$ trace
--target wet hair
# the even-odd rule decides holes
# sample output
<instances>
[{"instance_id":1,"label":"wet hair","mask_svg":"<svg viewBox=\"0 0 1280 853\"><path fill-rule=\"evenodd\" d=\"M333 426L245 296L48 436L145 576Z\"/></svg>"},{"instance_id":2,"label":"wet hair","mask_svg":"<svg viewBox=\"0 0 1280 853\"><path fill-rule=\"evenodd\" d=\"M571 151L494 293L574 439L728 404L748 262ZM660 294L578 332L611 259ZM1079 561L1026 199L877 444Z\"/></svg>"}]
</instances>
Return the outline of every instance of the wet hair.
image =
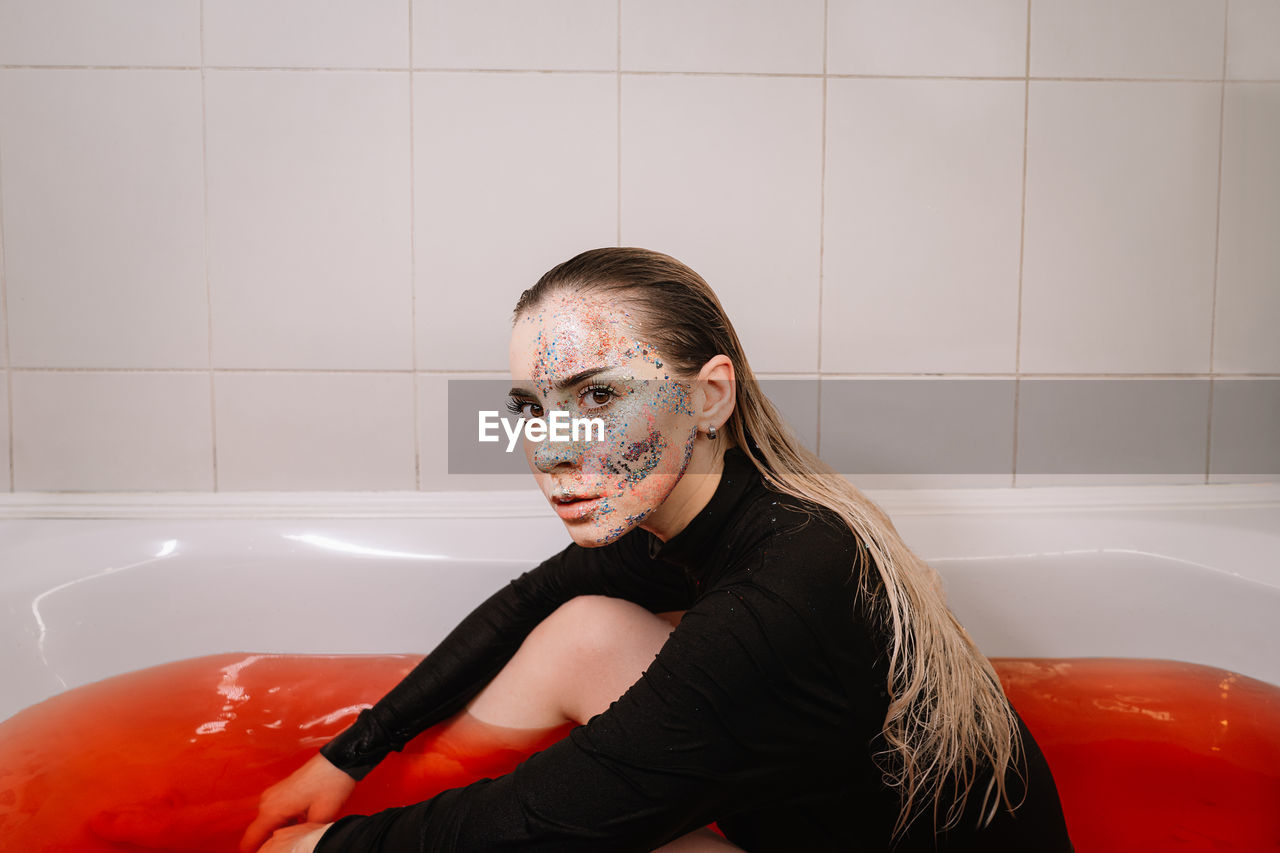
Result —
<instances>
[{"instance_id":1,"label":"wet hair","mask_svg":"<svg viewBox=\"0 0 1280 853\"><path fill-rule=\"evenodd\" d=\"M889 645L888 707L879 740L885 748L873 754L885 784L899 793L900 810L893 834L895 841L931 803L935 833L958 825L977 778L992 770L981 805L979 826L991 823L1001 800L1013 812L1006 784L1007 773L1018 775L1018 757L1023 749L1017 722L994 669L947 606L937 572L907 547L886 514L857 488L802 445L758 385L736 333L712 288L695 271L669 255L641 248L613 247L588 250L552 268L520 296L514 311L516 321L552 294L600 295L619 299L632 317L636 337L654 347L681 376L695 376L709 359L721 353L733 362L737 402L723 430L744 452L772 488L835 513L859 540L861 551L852 571L861 578L858 591L862 614L883 632ZM952 793L944 823L937 821L944 790Z\"/></svg>"}]
</instances>

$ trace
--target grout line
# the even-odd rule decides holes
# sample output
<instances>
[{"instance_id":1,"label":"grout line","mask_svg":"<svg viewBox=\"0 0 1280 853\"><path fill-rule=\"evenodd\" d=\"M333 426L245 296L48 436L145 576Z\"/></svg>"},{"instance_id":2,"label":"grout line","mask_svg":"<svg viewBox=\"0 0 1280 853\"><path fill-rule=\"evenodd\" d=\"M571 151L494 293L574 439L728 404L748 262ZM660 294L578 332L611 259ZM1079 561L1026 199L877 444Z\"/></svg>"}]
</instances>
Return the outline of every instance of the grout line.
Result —
<instances>
[{"instance_id":1,"label":"grout line","mask_svg":"<svg viewBox=\"0 0 1280 853\"><path fill-rule=\"evenodd\" d=\"M925 372L824 372L822 378L855 379L1032 379L1055 380L1108 379L1124 380L1137 379L1160 380L1217 379L1280 379L1280 372L1192 373L1076 373ZM444 369L378 368L228 367L212 369L215 374L348 374L352 375L389 374L452 375L465 374L506 374L502 368ZM209 368L61 367L15 366L8 369L16 373L113 373L176 374L207 373ZM759 371L757 376L817 377L815 370L802 371Z\"/></svg>"},{"instance_id":2,"label":"grout line","mask_svg":"<svg viewBox=\"0 0 1280 853\"><path fill-rule=\"evenodd\" d=\"M562 69L552 68L486 68L480 67L472 68L437 66L421 66L410 69L417 73L424 74L521 74L564 75L598 75L615 73L615 69L609 68L582 68L578 69L566 68Z\"/></svg>"},{"instance_id":3,"label":"grout line","mask_svg":"<svg viewBox=\"0 0 1280 853\"><path fill-rule=\"evenodd\" d=\"M147 70L168 71L177 70L196 71L201 70L201 66L134 65L97 65L18 64L10 64L0 63L0 69L17 70Z\"/></svg>"},{"instance_id":4,"label":"grout line","mask_svg":"<svg viewBox=\"0 0 1280 853\"><path fill-rule=\"evenodd\" d=\"M1097 77L1076 77L1017 75L938 75L832 73L821 74L798 72L697 71L664 70L656 71L626 70L621 72L625 75L638 76L744 77L819 79L823 77L834 79L948 80L993 81L1017 81L1027 79L1039 81L1086 82L1147 82L1154 83L1219 82L1218 78ZM497 71L493 73L530 73L521 72ZM571 72L547 71L537 73L567 73ZM1276 82L1276 80L1259 80L1250 82ZM474 69L475 73L483 73L484 69Z\"/></svg>"},{"instance_id":5,"label":"grout line","mask_svg":"<svg viewBox=\"0 0 1280 853\"><path fill-rule=\"evenodd\" d=\"M204 243L203 252L207 323L207 349L210 403L212 487L213 492L218 492L216 387L213 352L213 318L210 273L209 234L209 202L206 73L204 66L204 0L201 0L199 9L201 66L200 70L202 133L202 175L204 230Z\"/></svg>"},{"instance_id":6,"label":"grout line","mask_svg":"<svg viewBox=\"0 0 1280 853\"><path fill-rule=\"evenodd\" d=\"M1032 23L1032 0L1027 0L1026 40L1024 62L1025 79L1024 84L1024 130L1021 199L1019 259L1015 339L1015 360L1014 371L1015 377L1020 376L1021 334L1024 265L1026 234L1026 211L1029 150L1029 99ZM1013 405L1011 486L1017 487L1017 470L1020 403L1020 379L1015 378Z\"/></svg>"},{"instance_id":7,"label":"grout line","mask_svg":"<svg viewBox=\"0 0 1280 853\"><path fill-rule=\"evenodd\" d=\"M1002 379L1073 380L1089 379L1146 380L1242 379L1280 379L1280 372L1195 373L1072 373L928 372L825 372L820 375L825 378L854 379ZM330 368L231 367L213 369L215 374L344 374L357 375L380 374L404 374L439 375L504 373L501 368L452 369L370 368ZM8 368L17 373L64 373L75 374L98 373L188 374L209 372L207 368L63 367L15 367ZM761 371L757 375L808 377L819 376L814 370L793 371Z\"/></svg>"},{"instance_id":8,"label":"grout line","mask_svg":"<svg viewBox=\"0 0 1280 853\"><path fill-rule=\"evenodd\" d=\"M6 389L6 404L4 414L8 428L6 453L8 464L7 484L9 493L15 491L14 452L15 439L14 420L13 367L12 365L10 315L8 308L7 289L7 255L4 242L3 165L3 146L0 144L0 311L3 315L4 333L4 378Z\"/></svg>"},{"instance_id":9,"label":"grout line","mask_svg":"<svg viewBox=\"0 0 1280 853\"><path fill-rule=\"evenodd\" d=\"M820 169L818 285L817 312L817 353L816 366L818 378L815 431L815 454L821 455L822 441L821 419L822 415L822 398L821 387L822 365L823 299L825 287L825 218L827 146L828 85L829 29L829 0L824 0L823 38L820 143Z\"/></svg>"},{"instance_id":10,"label":"grout line","mask_svg":"<svg viewBox=\"0 0 1280 853\"><path fill-rule=\"evenodd\" d=\"M616 243L618 247L622 246L623 179L622 174L623 129L622 116L623 92L622 81L622 38L623 4L622 0L617 0L616 35L616 134L617 160L616 187Z\"/></svg>"},{"instance_id":11,"label":"grout line","mask_svg":"<svg viewBox=\"0 0 1280 853\"><path fill-rule=\"evenodd\" d=\"M954 380L1001 379L1008 380L1021 379L1042 381L1063 380L1116 380L1120 381L1139 380L1156 381L1161 380L1176 381L1223 379L1280 379L1280 373L1193 374L1189 373L1176 374L1168 373L1149 374L1087 373L1002 373L985 372L967 373L915 373L907 372L897 373L883 372L877 373L825 372L820 375L825 379L857 380L870 379L937 380ZM759 371L756 376L807 378L818 376L812 371Z\"/></svg>"},{"instance_id":12,"label":"grout line","mask_svg":"<svg viewBox=\"0 0 1280 853\"><path fill-rule=\"evenodd\" d=\"M838 73L827 74L779 72L719 71L585 69L423 67L419 68L316 66L256 66L216 65L194 66L131 65L32 65L0 63L0 69L21 70L185 71L202 70L208 71L313 72L402 73L409 71L420 74L501 74L594 75L620 73L624 75L651 76L751 77L859 79L947 80L1024 80L1026 76L906 75ZM1218 83L1222 78L1108 77L1076 77L1030 76L1033 81L1181 83L1193 82ZM1280 83L1280 78L1234 78L1229 82L1271 84Z\"/></svg>"},{"instance_id":13,"label":"grout line","mask_svg":"<svg viewBox=\"0 0 1280 853\"><path fill-rule=\"evenodd\" d=\"M43 373L63 372L68 373L99 373L103 372L118 373L208 373L211 368L203 367L188 368L176 367L96 367L87 366L67 367L27 366L12 368L20 372ZM266 367L215 367L212 372L219 373L324 373L344 373L357 374L380 373L410 373L412 369L404 368L348 368Z\"/></svg>"},{"instance_id":14,"label":"grout line","mask_svg":"<svg viewBox=\"0 0 1280 853\"><path fill-rule=\"evenodd\" d=\"M476 369L442 369L421 371L423 376L435 376L452 379L465 378L474 378L479 380L492 379L499 379L505 381L510 381L510 372L506 369L494 369L490 370Z\"/></svg>"},{"instance_id":15,"label":"grout line","mask_svg":"<svg viewBox=\"0 0 1280 853\"><path fill-rule=\"evenodd\" d=\"M409 209L410 277L409 281L411 314L411 360L413 371L411 375L412 419L414 458L414 483L417 490L422 491L421 448L419 413L418 349L416 297L417 293L416 262L416 158L415 141L416 107L414 91L413 53L414 43L413 14L413 0L406 0L408 8L409 67L408 76L409 126Z\"/></svg>"},{"instance_id":16,"label":"grout line","mask_svg":"<svg viewBox=\"0 0 1280 853\"><path fill-rule=\"evenodd\" d=\"M346 72L369 73L404 73L409 68L377 67L307 66L254 66L232 65L202 65L196 66L126 65L10 65L0 64L0 69L28 70L125 71L210 71L291 72ZM545 73L592 73L567 70ZM527 73L517 70L512 70L516 73ZM200 49L203 56L203 43ZM438 69L445 72L451 69Z\"/></svg>"},{"instance_id":17,"label":"grout line","mask_svg":"<svg viewBox=\"0 0 1280 853\"><path fill-rule=\"evenodd\" d=\"M1215 215L1215 245L1211 300L1209 351L1209 372L1212 377L1214 370L1216 335L1216 302L1218 293L1224 152L1225 142L1225 104L1229 31L1230 0L1226 0L1224 8L1222 75L1220 94L1220 115L1216 210ZM1210 483L1211 468L1214 382L1210 381L1208 402L1205 457L1205 482Z\"/></svg>"}]
</instances>

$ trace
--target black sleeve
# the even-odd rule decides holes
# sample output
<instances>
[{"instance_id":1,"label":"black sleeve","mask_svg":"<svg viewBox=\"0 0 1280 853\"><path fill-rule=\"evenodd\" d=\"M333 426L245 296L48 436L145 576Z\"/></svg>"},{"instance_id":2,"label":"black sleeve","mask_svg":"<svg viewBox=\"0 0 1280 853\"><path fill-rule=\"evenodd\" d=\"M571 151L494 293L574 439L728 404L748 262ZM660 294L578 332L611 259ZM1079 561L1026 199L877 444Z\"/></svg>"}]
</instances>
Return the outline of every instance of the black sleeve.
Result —
<instances>
[{"instance_id":1,"label":"black sleeve","mask_svg":"<svg viewBox=\"0 0 1280 853\"><path fill-rule=\"evenodd\" d=\"M315 853L358 850L366 853L424 851L435 853L504 850L567 853L574 851L650 851L729 812L752 807L753 799L808 762L846 719L847 708L831 698L832 674L815 631L777 596L748 582L711 591L689 610L643 675L620 699L560 741L528 758L509 774L446 791L420 804L338 820L321 838Z\"/></svg>"},{"instance_id":2,"label":"black sleeve","mask_svg":"<svg viewBox=\"0 0 1280 853\"><path fill-rule=\"evenodd\" d=\"M421 731L457 712L492 679L513 656L527 635L556 608L579 594L602 594L631 600L655 612L688 608L693 598L692 586L681 571L648 558L646 532L636 529L612 544L598 548L583 548L574 544L518 577L480 604L408 675L371 708L362 711L353 724L320 749L322 755L354 778L361 779L391 751L400 749Z\"/></svg>"}]
</instances>

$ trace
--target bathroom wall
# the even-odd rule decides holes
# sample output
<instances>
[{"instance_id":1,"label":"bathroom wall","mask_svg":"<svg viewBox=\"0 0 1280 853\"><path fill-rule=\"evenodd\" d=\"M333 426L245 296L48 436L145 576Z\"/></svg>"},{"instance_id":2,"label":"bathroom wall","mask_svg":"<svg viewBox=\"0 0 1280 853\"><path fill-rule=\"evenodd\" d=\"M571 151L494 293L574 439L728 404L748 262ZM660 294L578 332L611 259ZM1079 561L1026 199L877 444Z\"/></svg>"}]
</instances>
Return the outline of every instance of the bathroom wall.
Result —
<instances>
[{"instance_id":1,"label":"bathroom wall","mask_svg":"<svg viewBox=\"0 0 1280 853\"><path fill-rule=\"evenodd\" d=\"M549 267L588 247L637 244L669 252L699 270L719 293L759 374L771 379L789 420L809 444L865 485L1029 485L1113 481L1179 483L1280 479L1280 6L1276 0L346 0L0 0L0 490L17 491L429 490L510 486L509 477L449 475L443 428L448 379L505 377L509 312L518 294ZM965 453L985 461L947 467Z\"/></svg>"}]
</instances>

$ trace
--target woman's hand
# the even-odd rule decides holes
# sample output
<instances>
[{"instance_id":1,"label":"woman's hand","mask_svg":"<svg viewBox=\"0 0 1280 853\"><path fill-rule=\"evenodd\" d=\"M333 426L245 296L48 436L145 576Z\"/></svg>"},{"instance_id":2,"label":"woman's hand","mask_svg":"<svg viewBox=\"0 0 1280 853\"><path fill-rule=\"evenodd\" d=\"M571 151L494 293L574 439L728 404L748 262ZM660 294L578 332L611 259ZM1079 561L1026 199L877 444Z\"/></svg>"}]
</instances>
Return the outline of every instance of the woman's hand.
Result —
<instances>
[{"instance_id":1,"label":"woman's hand","mask_svg":"<svg viewBox=\"0 0 1280 853\"><path fill-rule=\"evenodd\" d=\"M306 823L280 829L274 833L264 846L260 848L259 853L313 853L316 845L321 837L331 824L327 823Z\"/></svg>"},{"instance_id":2,"label":"woman's hand","mask_svg":"<svg viewBox=\"0 0 1280 853\"><path fill-rule=\"evenodd\" d=\"M275 831L298 820L306 820L313 828L316 823L326 824L333 821L356 785L355 780L318 753L290 776L267 789L260 797L258 815L246 831L240 843L241 853L252 853L258 850ZM273 853L283 853L295 849L287 846L277 846L277 839L284 833L278 833L263 850ZM311 851L320 834L316 834L310 845L296 849Z\"/></svg>"}]
</instances>

